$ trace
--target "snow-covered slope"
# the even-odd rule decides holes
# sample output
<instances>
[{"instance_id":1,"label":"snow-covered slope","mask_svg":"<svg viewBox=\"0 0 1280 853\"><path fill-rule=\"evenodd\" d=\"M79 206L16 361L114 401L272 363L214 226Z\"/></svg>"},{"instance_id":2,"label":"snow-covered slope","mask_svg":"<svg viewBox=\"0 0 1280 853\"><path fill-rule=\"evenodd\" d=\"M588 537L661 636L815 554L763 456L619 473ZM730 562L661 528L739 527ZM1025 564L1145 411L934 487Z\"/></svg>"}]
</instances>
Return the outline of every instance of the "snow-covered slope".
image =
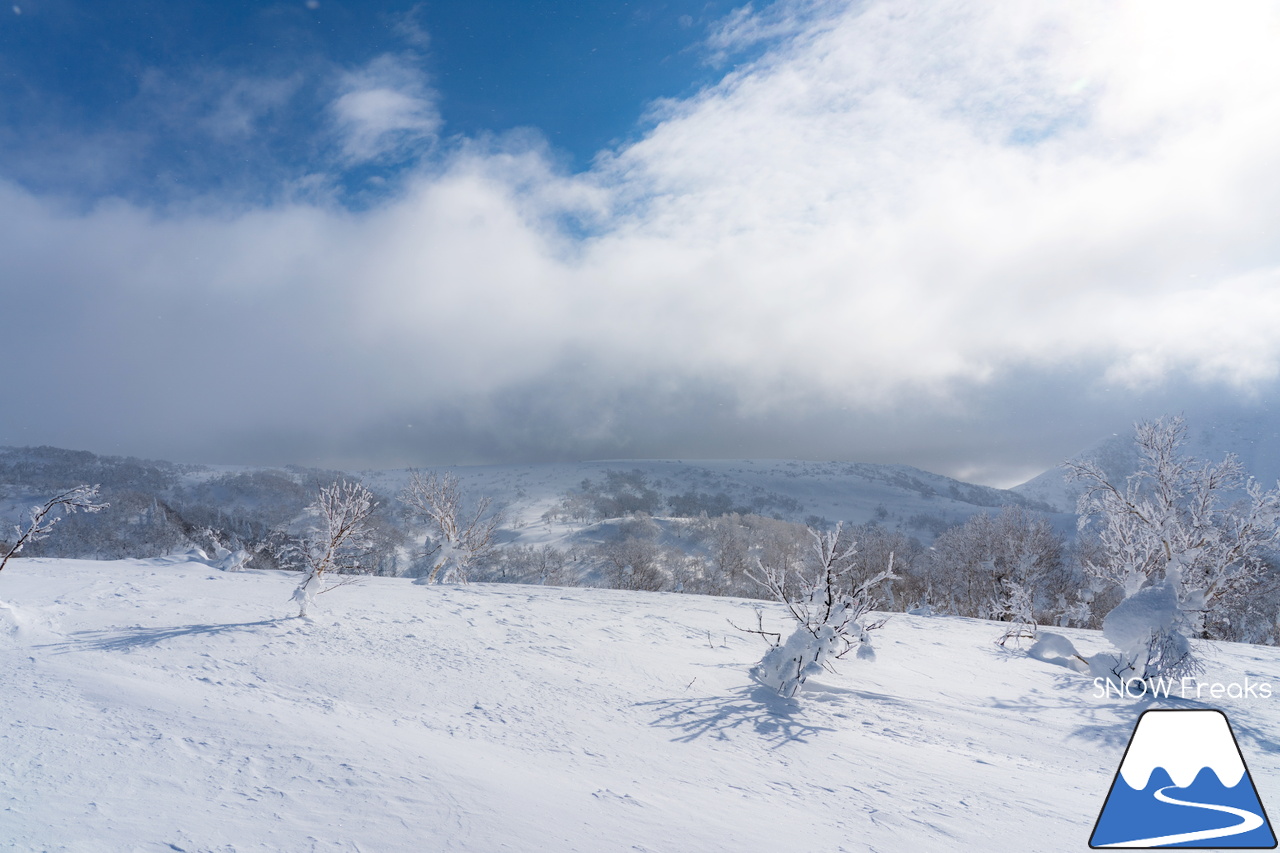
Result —
<instances>
[{"instance_id":1,"label":"snow-covered slope","mask_svg":"<svg viewBox=\"0 0 1280 853\"><path fill-rule=\"evenodd\" d=\"M690 596L519 586L421 587L404 580L371 578L322 596L317 623L288 618L295 574L219 572L181 561L94 562L22 559L0 575L0 680L0 849L53 851L537 851L715 853L722 851L1082 851L1143 703L1097 698L1087 678L994 645L995 625L973 620L894 616L879 634L877 662L840 661L837 673L811 679L797 701L784 701L748 680L747 669L762 653L761 643L727 625L753 623L752 602ZM1273 700L1224 700L1265 804L1280 802L1280 714ZM1223 644L1211 649L1209 680L1263 679L1280 670L1280 650ZM1102 645L1094 632L1070 631L1071 640L1087 655ZM779 612L769 610L765 626L782 624Z\"/></svg>"}]
</instances>

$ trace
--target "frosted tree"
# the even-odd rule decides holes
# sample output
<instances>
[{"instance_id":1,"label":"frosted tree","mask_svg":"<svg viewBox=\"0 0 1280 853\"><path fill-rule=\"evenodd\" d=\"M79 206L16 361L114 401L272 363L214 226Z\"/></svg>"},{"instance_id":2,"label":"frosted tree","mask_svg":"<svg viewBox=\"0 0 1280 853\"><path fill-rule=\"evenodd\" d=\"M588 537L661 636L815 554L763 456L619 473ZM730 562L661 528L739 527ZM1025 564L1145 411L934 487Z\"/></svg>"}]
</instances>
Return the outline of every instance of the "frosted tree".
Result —
<instances>
[{"instance_id":1,"label":"frosted tree","mask_svg":"<svg viewBox=\"0 0 1280 853\"><path fill-rule=\"evenodd\" d=\"M459 482L455 475L412 471L409 484L399 497L413 514L428 524L429 532L425 545L430 569L419 581L426 583L468 582L469 567L490 552L494 546L494 537L501 520L499 515L491 512L491 500L487 497L479 499L469 509Z\"/></svg>"},{"instance_id":2,"label":"frosted tree","mask_svg":"<svg viewBox=\"0 0 1280 853\"><path fill-rule=\"evenodd\" d=\"M308 610L317 595L356 580L349 578L326 587L325 574L358 574L365 570L361 563L370 548L372 532L367 522L376 505L371 492L361 484L341 481L320 489L318 499L307 507L307 512L316 517L317 522L303 539L298 550L306 574L293 594L293 600L299 604L299 617L308 618Z\"/></svg>"},{"instance_id":3,"label":"frosted tree","mask_svg":"<svg viewBox=\"0 0 1280 853\"><path fill-rule=\"evenodd\" d=\"M10 558L17 555L27 544L45 539L49 536L57 522L65 515L80 511L95 513L107 508L110 504L98 501L99 486L80 485L66 490L51 498L42 505L32 507L29 514L29 521L25 527L18 525L13 529L17 536L13 545L8 548L0 559L0 572L4 569Z\"/></svg>"},{"instance_id":4,"label":"frosted tree","mask_svg":"<svg viewBox=\"0 0 1280 853\"><path fill-rule=\"evenodd\" d=\"M1017 625L1012 636L1026 632L1034 633L1036 623L1054 608L1053 594L1063 590L1066 572L1063 559L1064 543L1046 519L1019 507L1004 507L998 515L980 513L939 535L929 553L928 577L935 604L958 615L1011 622Z\"/></svg>"},{"instance_id":5,"label":"frosted tree","mask_svg":"<svg viewBox=\"0 0 1280 853\"><path fill-rule=\"evenodd\" d=\"M1265 491L1245 473L1237 458L1228 454L1220 463L1199 462L1183 453L1187 427L1181 416L1140 423L1135 429L1140 468L1119 485L1111 482L1095 461L1067 462L1068 478L1086 485L1078 506L1082 532L1094 532L1100 546L1084 567L1099 589L1116 586L1125 598L1104 618L1103 633L1121 652L1105 668L1118 679L1175 676L1197 668L1188 638L1212 636L1214 621L1230 619L1228 604L1266 570L1265 553L1280 541L1280 490Z\"/></svg>"},{"instance_id":6,"label":"frosted tree","mask_svg":"<svg viewBox=\"0 0 1280 853\"><path fill-rule=\"evenodd\" d=\"M618 589L638 591L658 591L669 585L669 578L663 567L664 557L663 550L655 538L630 535L624 538L602 544L596 551L604 560L605 575L609 586Z\"/></svg>"},{"instance_id":7,"label":"frosted tree","mask_svg":"<svg viewBox=\"0 0 1280 853\"><path fill-rule=\"evenodd\" d=\"M756 679L787 697L795 696L808 677L822 671L832 659L839 659L855 649L858 659L875 660L869 632L879 626L866 624L865 617L877 605L876 590L881 584L897 577L893 572L892 555L886 568L858 582L850 577L856 546L839 547L841 528L838 524L834 531L823 534L810 530L813 541L810 571L757 563L758 571L751 576L786 608L797 625L787 640L760 627L753 631L771 640L771 647L751 672Z\"/></svg>"}]
</instances>

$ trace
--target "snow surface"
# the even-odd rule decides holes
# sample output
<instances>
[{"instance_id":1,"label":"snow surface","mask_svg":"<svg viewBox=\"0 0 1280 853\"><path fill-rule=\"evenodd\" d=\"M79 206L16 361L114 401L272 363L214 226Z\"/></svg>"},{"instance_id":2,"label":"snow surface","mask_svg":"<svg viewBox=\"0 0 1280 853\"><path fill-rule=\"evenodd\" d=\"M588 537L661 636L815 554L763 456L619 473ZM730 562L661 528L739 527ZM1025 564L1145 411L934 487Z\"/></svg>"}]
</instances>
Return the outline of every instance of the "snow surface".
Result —
<instances>
[{"instance_id":1,"label":"snow surface","mask_svg":"<svg viewBox=\"0 0 1280 853\"><path fill-rule=\"evenodd\" d=\"M403 579L370 578L319 596L313 623L291 617L295 573L217 571L199 562L18 559L0 580L0 743L0 848L28 851L567 851L598 852L1083 850L1138 716L1152 702L1097 698L1089 678L995 645L999 626L973 619L896 615L876 634L877 662L839 661L837 673L811 678L796 700L784 700L748 679L764 645L726 622L755 626L752 602L675 594L495 585L423 588ZM1225 703L1265 805L1280 803L1280 713L1273 699ZM1210 678L1224 682L1280 674L1280 649L1210 643ZM1107 646L1095 631L1062 631L1086 655ZM786 628L780 609L766 610L766 629ZM1158 707L1207 707L1175 698Z\"/></svg>"}]
</instances>

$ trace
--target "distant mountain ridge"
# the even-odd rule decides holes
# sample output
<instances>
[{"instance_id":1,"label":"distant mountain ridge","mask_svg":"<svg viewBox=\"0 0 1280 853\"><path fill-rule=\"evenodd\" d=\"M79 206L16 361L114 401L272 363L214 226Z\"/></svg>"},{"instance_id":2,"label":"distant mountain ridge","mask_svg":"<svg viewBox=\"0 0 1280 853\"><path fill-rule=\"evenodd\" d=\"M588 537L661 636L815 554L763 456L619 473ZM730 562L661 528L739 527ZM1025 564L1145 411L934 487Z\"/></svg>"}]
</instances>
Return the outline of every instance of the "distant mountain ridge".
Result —
<instances>
[{"instance_id":1,"label":"distant mountain ridge","mask_svg":"<svg viewBox=\"0 0 1280 853\"><path fill-rule=\"evenodd\" d=\"M1265 410L1221 412L1187 417L1186 421L1188 430L1186 452L1198 460L1216 462L1229 453L1237 457L1248 474L1260 482L1264 488L1273 488L1280 479L1280 418ZM1134 444L1134 432L1130 430L1100 440L1072 457L1075 461L1092 460L1097 462L1112 482L1121 482L1137 470L1139 460ZM1067 482L1065 469L1059 465L1010 490L1031 501L1045 505L1060 513L1073 513L1081 490L1078 485Z\"/></svg>"},{"instance_id":2,"label":"distant mountain ridge","mask_svg":"<svg viewBox=\"0 0 1280 853\"><path fill-rule=\"evenodd\" d=\"M564 505L587 485L627 479L651 493L646 511L655 516L691 517L739 512L819 525L873 522L928 542L945 529L1008 504L1049 512L1053 508L1033 496L964 482L904 465L784 460L608 460L576 463L434 467L457 476L468 498L488 497L505 511L503 541L520 544L558 544L576 533ZM101 484L112 509L98 516L70 518L61 534L46 546L49 556L148 557L199 542L205 528L223 529L244 535L298 522L318 487L341 477L360 479L380 497L388 524L404 527L394 499L409 481L406 469L352 472L297 467L208 466L111 456L50 447L20 448L0 448L0 518L12 523L45 492L80 483Z\"/></svg>"},{"instance_id":3,"label":"distant mountain ridge","mask_svg":"<svg viewBox=\"0 0 1280 853\"><path fill-rule=\"evenodd\" d=\"M523 528L535 527L560 504L566 494L581 487L583 481L600 482L611 472L640 474L666 501L666 509L653 515L675 515L668 510L682 499L697 498L709 507L727 507L729 511L748 512L794 522L823 524L841 521L857 525L872 522L930 541L943 529L961 523L976 514L1010 504L1052 513L1052 507L1014 492L964 482L904 465L784 460L607 460L589 462L435 468L456 475L469 493L488 495L504 504L511 522ZM404 471L362 472L369 487L391 494L399 490L407 476ZM528 532L518 538L532 539Z\"/></svg>"},{"instance_id":4,"label":"distant mountain ridge","mask_svg":"<svg viewBox=\"0 0 1280 853\"><path fill-rule=\"evenodd\" d=\"M1057 466L1010 490L968 483L905 465L787 460L622 460L473 466L423 466L456 475L469 498L488 497L505 512L503 541L521 544L558 544L574 535L566 502L588 485L629 477L654 494L646 510L656 516L681 517L732 512L757 514L803 524L874 523L930 543L941 531L1009 504L1048 514L1061 532L1073 531L1079 486L1066 481L1064 468ZM79 526L94 524L106 531L108 544L93 556L114 557L156 556L165 547L187 545L204 527L261 528L296 523L318 487L341 477L358 478L378 494L389 523L404 526L397 516L395 498L409 481L406 469L353 472L298 467L210 466L103 455L51 447L0 448L0 521L15 523L33 501L55 488L82 483L101 483L114 509L100 517L70 520ZM1239 457L1246 470L1268 488L1280 480L1280 420L1262 409L1189 418L1187 451L1195 457L1216 462L1229 452ZM1095 460L1115 482L1132 474L1138 463L1131 432L1106 437L1071 458ZM63 535L59 556L70 556L80 545ZM150 536L154 541L140 552L133 547Z\"/></svg>"}]
</instances>

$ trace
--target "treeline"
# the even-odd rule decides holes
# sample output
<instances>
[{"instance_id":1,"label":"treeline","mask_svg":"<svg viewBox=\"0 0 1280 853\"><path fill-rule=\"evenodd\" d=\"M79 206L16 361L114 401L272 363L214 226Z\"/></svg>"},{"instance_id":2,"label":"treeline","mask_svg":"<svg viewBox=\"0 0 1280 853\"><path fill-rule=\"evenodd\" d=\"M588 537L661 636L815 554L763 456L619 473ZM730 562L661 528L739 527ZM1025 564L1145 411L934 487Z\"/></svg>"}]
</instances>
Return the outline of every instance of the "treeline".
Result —
<instances>
[{"instance_id":1,"label":"treeline","mask_svg":"<svg viewBox=\"0 0 1280 853\"><path fill-rule=\"evenodd\" d=\"M942 533L928 548L916 538L873 522L840 528L838 548L850 552L850 583L855 584L892 564L897 578L884 586L882 607L887 610L914 610L987 619L1014 619L1013 602L1027 590L1032 591L1030 616L1042 624L1091 624L1088 608L1080 608L1080 590L1085 584L1076 552L1045 518L1020 507L1007 507L995 513L982 513ZM597 527L597 543L550 555L555 562L587 564L602 584L618 588L760 598L771 597L758 581L765 566L793 575L810 558L814 533L810 526L752 514L701 515L695 518L655 518L639 513Z\"/></svg>"},{"instance_id":2,"label":"treeline","mask_svg":"<svg viewBox=\"0 0 1280 853\"><path fill-rule=\"evenodd\" d=\"M801 509L784 496L762 493L745 503L722 492L678 491L637 471L607 471L601 480L584 480L543 516L544 530L555 544L527 544L528 529L498 526L497 505L490 514L487 498L458 493L444 503L496 533L477 546L452 523L427 525L396 495L378 495L360 571L379 575L425 577L440 573L442 555L466 556L461 578L473 581L593 586L753 598L771 597L761 580L765 573L796 579L812 558L814 535L836 529L826 518L799 523L778 517ZM53 538L31 544L21 555L109 559L155 557L190 549L245 551L253 569L301 569L297 555L312 523L305 512L321 488L347 476L339 472L297 468L243 471L195 477L184 466L46 448L0 452L0 494L8 516L54 491L84 482L101 482L106 511L66 517ZM906 526L932 535L926 542L877 521L840 527L838 551L849 554L846 575L851 588L892 565L894 578L878 586L879 609L995 620L1011 623L1101 628L1102 620L1126 595L1123 584L1107 580L1099 568L1116 557L1095 531L1066 539L1043 514L1023 506L1007 506L977 514L962 522ZM1219 600L1200 633L1216 639L1277 643L1280 579L1273 554L1266 553L1261 566ZM6 551L7 526L0 534L0 554Z\"/></svg>"},{"instance_id":3,"label":"treeline","mask_svg":"<svg viewBox=\"0 0 1280 853\"><path fill-rule=\"evenodd\" d=\"M801 503L788 496L764 491L745 500L732 497L726 491L705 492L687 488L677 492L673 483L652 482L642 470L629 471L608 470L600 482L585 478L577 488L567 492L556 506L543 515L545 521L562 520L583 523L640 514L689 518L701 515L716 516L739 514L781 515L799 513L802 509Z\"/></svg>"},{"instance_id":4,"label":"treeline","mask_svg":"<svg viewBox=\"0 0 1280 853\"><path fill-rule=\"evenodd\" d=\"M25 546L23 557L62 557L92 559L151 558L199 547L212 555L219 547L249 552L252 567L264 569L297 569L295 554L309 523L304 513L320 487L344 476L339 472L294 467L224 473L198 480L183 476L202 469L165 462L108 456L49 447L0 451L0 496L8 507L0 533L0 551L7 551L13 537L13 528L29 505L39 503L50 493L81 483L101 484L100 498L110 506L98 513L70 515L59 522L57 535ZM370 522L375 543L367 563L376 574L397 575L413 569L409 536L395 502L382 499Z\"/></svg>"}]
</instances>

